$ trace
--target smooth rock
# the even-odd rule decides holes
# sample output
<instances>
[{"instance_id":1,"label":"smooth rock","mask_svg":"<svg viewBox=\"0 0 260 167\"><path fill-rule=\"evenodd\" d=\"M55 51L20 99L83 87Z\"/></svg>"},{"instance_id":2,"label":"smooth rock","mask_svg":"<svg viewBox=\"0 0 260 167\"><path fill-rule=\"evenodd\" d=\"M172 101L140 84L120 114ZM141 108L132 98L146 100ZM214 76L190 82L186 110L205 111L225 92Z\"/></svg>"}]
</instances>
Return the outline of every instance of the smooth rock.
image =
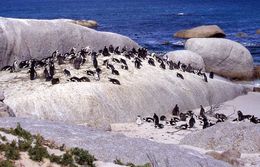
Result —
<instances>
[{"instance_id":1,"label":"smooth rock","mask_svg":"<svg viewBox=\"0 0 260 167\"><path fill-rule=\"evenodd\" d=\"M225 33L224 32L221 28L216 25L204 25L206 26L201 26L190 29L179 31L174 34L174 37L183 38L207 38L216 37L221 38L225 37Z\"/></svg>"},{"instance_id":2,"label":"smooth rock","mask_svg":"<svg viewBox=\"0 0 260 167\"><path fill-rule=\"evenodd\" d=\"M58 49L61 53L65 53L69 51L72 47L76 47L78 50L87 46L96 51L110 45L111 44L115 46L120 46L121 48L125 46L129 49L140 47L133 41L128 37L113 33L107 32L101 32L85 27L81 26L58 19L59 20L45 20L23 19L16 19L6 18L0 17L0 68L7 65L11 65L15 60L21 61L26 60L33 58L40 59L46 57L51 56L52 52Z\"/></svg>"},{"instance_id":3,"label":"smooth rock","mask_svg":"<svg viewBox=\"0 0 260 167\"><path fill-rule=\"evenodd\" d=\"M195 38L187 40L185 44L185 49L192 51L202 56L206 67L206 71L211 72L211 71L217 74L228 78L244 80L242 79L251 79L253 76L253 68L254 68L252 55L250 53L245 47L238 43L227 39L211 38Z\"/></svg>"},{"instance_id":4,"label":"smooth rock","mask_svg":"<svg viewBox=\"0 0 260 167\"><path fill-rule=\"evenodd\" d=\"M179 50L175 51L172 51L165 54L168 56L169 60L171 60L176 63L180 62L186 64L186 65L190 64L193 68L197 69L201 69L205 70L205 65L204 61L202 57L196 53L188 50Z\"/></svg>"},{"instance_id":5,"label":"smooth rock","mask_svg":"<svg viewBox=\"0 0 260 167\"><path fill-rule=\"evenodd\" d=\"M2 102L0 102L0 117L15 117L15 115L13 111L9 106Z\"/></svg>"},{"instance_id":6,"label":"smooth rock","mask_svg":"<svg viewBox=\"0 0 260 167\"><path fill-rule=\"evenodd\" d=\"M180 143L182 144L195 146L209 150L212 150L223 151L235 148L235 149L241 153L259 153L260 151L260 134L260 125L249 122L237 122L233 123L229 122L225 122L223 123L219 123L209 128L203 130L199 132L189 134L182 139Z\"/></svg>"},{"instance_id":7,"label":"smooth rock","mask_svg":"<svg viewBox=\"0 0 260 167\"><path fill-rule=\"evenodd\" d=\"M123 135L99 130L83 126L73 125L61 123L57 123L50 121L25 119L19 118L0 118L0 127L15 127L17 122L21 123L21 127L35 134L39 133L46 139L54 141L58 144L62 145L64 143L68 147L79 147L88 150L90 154L92 154L99 160L105 162L112 162L117 159L119 159L125 163L130 162L139 165L143 165L146 163L150 162L148 156L157 163L159 167L167 167L171 166L178 167L202 167L200 166L214 167L218 166L225 167L231 167L228 163L216 160L209 156L200 153L194 150L183 148L177 145L171 144L165 144L149 141L149 140L127 137Z\"/></svg>"}]
</instances>

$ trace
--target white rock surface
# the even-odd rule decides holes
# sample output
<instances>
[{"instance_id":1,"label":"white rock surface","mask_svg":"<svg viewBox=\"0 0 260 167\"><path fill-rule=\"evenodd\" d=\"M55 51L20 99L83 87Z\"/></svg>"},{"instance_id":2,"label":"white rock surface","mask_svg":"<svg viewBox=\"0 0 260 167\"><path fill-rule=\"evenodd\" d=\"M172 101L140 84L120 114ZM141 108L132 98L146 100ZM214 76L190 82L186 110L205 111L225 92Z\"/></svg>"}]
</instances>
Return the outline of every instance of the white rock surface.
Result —
<instances>
[{"instance_id":1,"label":"white rock surface","mask_svg":"<svg viewBox=\"0 0 260 167\"><path fill-rule=\"evenodd\" d=\"M138 165L142 165L148 162L147 154L155 159L160 167L166 167L170 166L179 167L202 167L200 166L214 167L218 166L225 167L230 167L227 163L219 161L193 150L182 148L176 145L164 144L153 142L143 139L137 139L125 137L124 135L115 134L110 132L106 132L86 127L52 122L48 121L39 121L27 119L15 118L8 118L6 119L0 118L0 127L16 127L16 122L20 122L22 127L34 133L40 133L45 139L53 140L59 144L64 144L69 147L78 147L86 149L98 159L98 160L106 162L112 162L116 159L119 159L123 162L131 162Z\"/></svg>"},{"instance_id":2,"label":"white rock surface","mask_svg":"<svg viewBox=\"0 0 260 167\"><path fill-rule=\"evenodd\" d=\"M66 52L73 47L80 49L89 46L94 50L98 50L112 44L115 46L127 46L128 48L139 47L136 43L129 38L118 34L107 32L101 32L72 23L62 20L45 20L23 19L16 19L6 18L0 17L0 68L6 65L10 65L16 60L21 61L26 60L32 58L42 58L46 57L51 56L51 53L58 49L62 53Z\"/></svg>"},{"instance_id":3,"label":"white rock surface","mask_svg":"<svg viewBox=\"0 0 260 167\"><path fill-rule=\"evenodd\" d=\"M190 64L193 68L197 69L201 69L205 70L205 65L204 61L202 57L196 53L188 50L178 50L176 51L172 51L167 53L166 55L168 56L169 60L171 60L176 63L180 62L186 64L186 65Z\"/></svg>"},{"instance_id":4,"label":"white rock surface","mask_svg":"<svg viewBox=\"0 0 260 167\"><path fill-rule=\"evenodd\" d=\"M156 61L156 67L148 65L147 61L144 61L141 69L136 69L131 61L127 60L129 71L120 69L120 64L114 63L115 68L120 72L119 76L112 75L110 70L107 70L105 66L99 66L102 69L101 80L97 82L92 77L90 83L76 83L66 82L67 79L62 72L64 68L70 69L72 76L86 76L85 70L91 68L90 63L86 63L81 69L76 71L69 65L56 66L58 73L54 76L60 78L61 83L53 86L43 79L39 79L30 81L26 70L16 73L2 72L0 76L0 86L5 90L6 98L5 103L10 106L18 117L30 117L82 124L87 124L98 127L108 127L109 123L132 122L135 120L137 115L149 115L156 113L160 115L170 113L177 103L182 111L186 111L192 109L197 108L201 105L206 106L212 103L220 103L234 98L242 94L244 90L243 86L219 79L208 79L207 84L200 76L193 74L185 73L178 70L164 70L158 67L159 65ZM117 78L121 83L121 85L114 85L108 81L107 77ZM177 72L182 73L184 80L176 77ZM99 56L98 60L100 65L103 58ZM39 76L43 70L38 70Z\"/></svg>"},{"instance_id":5,"label":"white rock surface","mask_svg":"<svg viewBox=\"0 0 260 167\"><path fill-rule=\"evenodd\" d=\"M248 79L252 78L253 74L253 60L252 56L249 51L245 47L238 43L227 39L211 38L193 38L188 40L185 44L185 49L192 51L202 56L206 66L206 70L210 72L211 71L215 72L215 73L225 77L237 79Z\"/></svg>"},{"instance_id":6,"label":"white rock surface","mask_svg":"<svg viewBox=\"0 0 260 167\"><path fill-rule=\"evenodd\" d=\"M247 122L243 122L235 123L226 122L224 123L219 123L216 125L196 133L189 134L182 139L180 143L180 144L189 145L202 148L209 150L213 150L222 151L234 148L242 153L259 153L260 151L260 128L258 124L255 124Z\"/></svg>"}]
</instances>

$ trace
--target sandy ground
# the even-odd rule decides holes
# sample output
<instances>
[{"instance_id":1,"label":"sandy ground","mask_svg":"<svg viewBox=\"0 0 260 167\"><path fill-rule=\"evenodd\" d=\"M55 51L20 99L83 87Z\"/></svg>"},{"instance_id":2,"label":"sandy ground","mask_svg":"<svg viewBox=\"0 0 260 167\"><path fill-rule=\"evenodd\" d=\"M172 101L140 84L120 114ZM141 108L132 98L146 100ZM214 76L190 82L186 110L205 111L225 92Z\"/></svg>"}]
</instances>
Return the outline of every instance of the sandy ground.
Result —
<instances>
[{"instance_id":1,"label":"sandy ground","mask_svg":"<svg viewBox=\"0 0 260 167\"><path fill-rule=\"evenodd\" d=\"M175 126L165 125L163 129L155 128L153 123L144 122L140 125L138 125L134 122L130 123L111 124L112 131L123 134L129 137L138 138L143 138L154 141L160 143L175 144L179 144L180 140L190 133L195 133L202 130L201 123L197 120L194 128L186 130L180 130L175 128ZM234 99L219 105L216 105L215 113L223 113L229 116L229 121L230 121L237 117L236 111L241 110L245 114L256 115L259 119L260 115L260 93L251 92L246 95L240 96ZM242 166L249 166L260 167L260 153L252 154L248 154L242 153L240 160L244 165ZM183 147L193 149L202 153L205 153L209 151L215 151L213 150L207 150L191 146L181 145ZM192 111L197 114L201 109L197 109ZM186 123L184 122L178 122L177 126ZM207 112L207 107L205 107Z\"/></svg>"}]
</instances>

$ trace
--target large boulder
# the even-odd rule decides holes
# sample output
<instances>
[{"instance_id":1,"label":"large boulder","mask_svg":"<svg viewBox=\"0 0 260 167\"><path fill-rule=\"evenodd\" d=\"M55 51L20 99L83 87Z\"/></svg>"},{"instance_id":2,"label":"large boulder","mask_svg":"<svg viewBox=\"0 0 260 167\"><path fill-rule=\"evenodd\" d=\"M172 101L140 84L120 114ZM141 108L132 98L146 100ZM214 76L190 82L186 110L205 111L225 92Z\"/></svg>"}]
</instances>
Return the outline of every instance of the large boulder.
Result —
<instances>
[{"instance_id":1,"label":"large boulder","mask_svg":"<svg viewBox=\"0 0 260 167\"><path fill-rule=\"evenodd\" d=\"M252 55L250 53L245 47L238 43L227 39L211 38L194 38L186 41L185 45L185 49L192 51L202 56L206 66L206 70L210 72L211 71L222 76L234 79L251 79L253 75L253 68L254 68Z\"/></svg>"},{"instance_id":2,"label":"large boulder","mask_svg":"<svg viewBox=\"0 0 260 167\"><path fill-rule=\"evenodd\" d=\"M169 60L171 60L176 63L180 62L186 64L186 65L190 64L193 68L198 69L205 69L205 66L203 58L199 55L198 54L188 50L179 50L175 51L172 51L167 53L166 56L168 56Z\"/></svg>"},{"instance_id":3,"label":"large boulder","mask_svg":"<svg viewBox=\"0 0 260 167\"><path fill-rule=\"evenodd\" d=\"M196 133L191 133L186 136L181 140L180 144L189 145L210 150L224 151L229 149L233 149L234 148L242 153L259 153L260 151L260 134L260 126L256 124L254 124L250 122L242 122L236 123L226 122L224 123L219 123L214 126L208 128Z\"/></svg>"},{"instance_id":4,"label":"large boulder","mask_svg":"<svg viewBox=\"0 0 260 167\"><path fill-rule=\"evenodd\" d=\"M216 25L207 25L205 26L200 26L190 29L179 31L174 34L174 37L183 38L205 38L216 37L221 38L225 37L225 33L224 32L221 28Z\"/></svg>"},{"instance_id":5,"label":"large boulder","mask_svg":"<svg viewBox=\"0 0 260 167\"><path fill-rule=\"evenodd\" d=\"M107 32L101 32L78 25L68 22L61 20L42 20L24 19L20 19L0 18L0 68L6 65L11 65L15 59L19 61L26 60L32 58L41 58L50 56L52 52L58 49L62 53L68 52L73 46L79 49L89 46L94 50L98 50L103 48L111 44L122 47L126 46L128 48L138 47L137 43L136 43L127 37L118 34Z\"/></svg>"},{"instance_id":6,"label":"large boulder","mask_svg":"<svg viewBox=\"0 0 260 167\"><path fill-rule=\"evenodd\" d=\"M55 77L59 77L61 83L53 86L42 78L30 81L26 70L17 73L1 72L0 79L0 85L5 91L6 97L5 101L14 111L18 117L31 117L52 120L62 121L79 124L87 124L98 127L107 128L110 123L114 123L131 122L135 120L137 115L147 116L156 113L160 115L170 114L174 106L178 104L182 111L186 111L192 109L197 108L201 105L206 106L212 103L214 104L224 102L244 93L244 87L239 85L216 78L212 79L208 79L206 83L201 76L176 70L164 70L159 67L159 63L155 61L155 67L148 64L147 60L143 60L141 69L135 68L134 63L122 55L113 55L113 58L124 58L128 66L128 70L121 69L121 64L111 62L121 75L116 76L111 74L111 70L107 69L106 66L102 66L103 61L109 57L100 56L97 58L99 66L102 71L100 75L100 81L96 81L93 77L88 76L91 81L90 83L81 82L77 83L67 82L68 78L64 76L63 69L65 68L71 71L72 76L86 76L86 69L93 69L91 57L87 57L86 63L78 70L73 69L70 64L60 66L56 65L56 72ZM108 81L108 77L119 79L121 85L114 85ZM175 76L177 72L183 74L184 80ZM37 69L37 74L41 75L44 69Z\"/></svg>"},{"instance_id":7,"label":"large boulder","mask_svg":"<svg viewBox=\"0 0 260 167\"><path fill-rule=\"evenodd\" d=\"M184 148L174 144L164 144L151 141L144 139L132 138L122 135L103 131L87 127L54 122L41 120L41 121L29 119L13 118L0 118L0 127L8 128L6 127L15 127L18 122L20 123L22 127L34 134L41 134L45 138L52 141L60 145L64 144L69 147L79 147L88 150L90 154L94 155L99 161L112 162L118 159L125 163L130 162L138 165L142 165L149 162L155 164L155 166L164 167L202 167L200 166L209 167L231 167L230 165L222 161L216 160L211 157L194 150Z\"/></svg>"},{"instance_id":8,"label":"large boulder","mask_svg":"<svg viewBox=\"0 0 260 167\"><path fill-rule=\"evenodd\" d=\"M258 29L257 31L256 29L256 34L260 34L260 29Z\"/></svg>"}]
</instances>

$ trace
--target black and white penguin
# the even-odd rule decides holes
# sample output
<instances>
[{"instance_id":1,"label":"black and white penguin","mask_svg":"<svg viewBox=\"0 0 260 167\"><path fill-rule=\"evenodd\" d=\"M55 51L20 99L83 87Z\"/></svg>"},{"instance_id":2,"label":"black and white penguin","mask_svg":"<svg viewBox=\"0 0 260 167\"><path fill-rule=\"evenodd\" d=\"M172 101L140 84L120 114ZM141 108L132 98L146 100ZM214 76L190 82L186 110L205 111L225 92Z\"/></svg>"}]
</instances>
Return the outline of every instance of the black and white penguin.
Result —
<instances>
[{"instance_id":1,"label":"black and white penguin","mask_svg":"<svg viewBox=\"0 0 260 167\"><path fill-rule=\"evenodd\" d=\"M103 56L110 56L109 50L108 50L106 46L105 46L102 52Z\"/></svg>"},{"instance_id":2,"label":"black and white penguin","mask_svg":"<svg viewBox=\"0 0 260 167\"><path fill-rule=\"evenodd\" d=\"M81 64L83 59L82 58L79 54L75 59L73 63L75 69L78 69L76 70L80 69Z\"/></svg>"},{"instance_id":3,"label":"black and white penguin","mask_svg":"<svg viewBox=\"0 0 260 167\"><path fill-rule=\"evenodd\" d=\"M214 77L214 72L210 72L209 74L209 78L213 79Z\"/></svg>"},{"instance_id":4,"label":"black and white penguin","mask_svg":"<svg viewBox=\"0 0 260 167\"><path fill-rule=\"evenodd\" d=\"M90 79L86 77L82 77L78 79L80 80L78 81L83 82L90 82Z\"/></svg>"},{"instance_id":5,"label":"black and white penguin","mask_svg":"<svg viewBox=\"0 0 260 167\"><path fill-rule=\"evenodd\" d=\"M109 48L108 49L110 53L114 53L114 49L113 45L109 45Z\"/></svg>"},{"instance_id":6,"label":"black and white penguin","mask_svg":"<svg viewBox=\"0 0 260 167\"><path fill-rule=\"evenodd\" d=\"M136 119L136 124L139 126L143 123L142 120L141 116L139 114Z\"/></svg>"},{"instance_id":7,"label":"black and white penguin","mask_svg":"<svg viewBox=\"0 0 260 167\"><path fill-rule=\"evenodd\" d=\"M163 69L166 69L166 67L164 63L165 62L161 62L160 66L159 67Z\"/></svg>"},{"instance_id":8,"label":"black and white penguin","mask_svg":"<svg viewBox=\"0 0 260 167\"><path fill-rule=\"evenodd\" d=\"M76 82L80 82L80 78L74 76L70 78L69 77L68 81Z\"/></svg>"},{"instance_id":9,"label":"black and white penguin","mask_svg":"<svg viewBox=\"0 0 260 167\"><path fill-rule=\"evenodd\" d=\"M120 58L120 62L123 63L126 67L127 65L126 60L122 58Z\"/></svg>"},{"instance_id":10,"label":"black and white penguin","mask_svg":"<svg viewBox=\"0 0 260 167\"><path fill-rule=\"evenodd\" d=\"M116 58L112 58L112 61L116 63L121 63L119 62L121 61Z\"/></svg>"},{"instance_id":11,"label":"black and white penguin","mask_svg":"<svg viewBox=\"0 0 260 167\"><path fill-rule=\"evenodd\" d=\"M52 79L52 77L51 77L47 68L48 67L45 67L44 71L43 74L44 72L45 81L51 81Z\"/></svg>"},{"instance_id":12,"label":"black and white penguin","mask_svg":"<svg viewBox=\"0 0 260 167\"><path fill-rule=\"evenodd\" d=\"M183 79L184 79L183 75L179 73L177 73L177 77Z\"/></svg>"},{"instance_id":13,"label":"black and white penguin","mask_svg":"<svg viewBox=\"0 0 260 167\"><path fill-rule=\"evenodd\" d=\"M31 62L31 66L29 70L30 76L30 80L32 80L36 79L37 75L37 73L35 69L35 63L37 62L33 61Z\"/></svg>"},{"instance_id":14,"label":"black and white penguin","mask_svg":"<svg viewBox=\"0 0 260 167\"><path fill-rule=\"evenodd\" d=\"M200 110L199 116L203 118L207 117L205 115L205 110L202 105L200 105L201 109Z\"/></svg>"},{"instance_id":15,"label":"black and white penguin","mask_svg":"<svg viewBox=\"0 0 260 167\"><path fill-rule=\"evenodd\" d=\"M51 81L52 85L59 84L60 82L59 78L53 78Z\"/></svg>"},{"instance_id":16,"label":"black and white penguin","mask_svg":"<svg viewBox=\"0 0 260 167\"><path fill-rule=\"evenodd\" d=\"M67 76L71 76L71 74L69 70L65 69L63 71L66 77Z\"/></svg>"},{"instance_id":17,"label":"black and white penguin","mask_svg":"<svg viewBox=\"0 0 260 167\"><path fill-rule=\"evenodd\" d=\"M154 66L155 66L155 63L153 58L149 58L148 60L148 64Z\"/></svg>"},{"instance_id":18,"label":"black and white penguin","mask_svg":"<svg viewBox=\"0 0 260 167\"><path fill-rule=\"evenodd\" d=\"M108 78L110 82L112 82L114 84L121 85L120 82L121 81L116 80L118 79Z\"/></svg>"},{"instance_id":19,"label":"black and white penguin","mask_svg":"<svg viewBox=\"0 0 260 167\"><path fill-rule=\"evenodd\" d=\"M86 71L87 75L94 76L95 72L91 70L88 70Z\"/></svg>"},{"instance_id":20,"label":"black and white penguin","mask_svg":"<svg viewBox=\"0 0 260 167\"><path fill-rule=\"evenodd\" d=\"M153 116L155 126L158 125L159 125L159 118L155 112Z\"/></svg>"},{"instance_id":21,"label":"black and white penguin","mask_svg":"<svg viewBox=\"0 0 260 167\"><path fill-rule=\"evenodd\" d=\"M177 103L173 109L172 114L172 115L177 116L178 116L180 111L179 110L178 104Z\"/></svg>"},{"instance_id":22,"label":"black and white penguin","mask_svg":"<svg viewBox=\"0 0 260 167\"><path fill-rule=\"evenodd\" d=\"M112 74L115 75L119 75L119 72L117 70L113 69L112 70Z\"/></svg>"},{"instance_id":23,"label":"black and white penguin","mask_svg":"<svg viewBox=\"0 0 260 167\"><path fill-rule=\"evenodd\" d=\"M193 116L194 115L192 115L189 121L189 128L193 128L196 122Z\"/></svg>"},{"instance_id":24,"label":"black and white penguin","mask_svg":"<svg viewBox=\"0 0 260 167\"><path fill-rule=\"evenodd\" d=\"M203 74L204 80L206 82L208 82L206 73Z\"/></svg>"}]
</instances>

